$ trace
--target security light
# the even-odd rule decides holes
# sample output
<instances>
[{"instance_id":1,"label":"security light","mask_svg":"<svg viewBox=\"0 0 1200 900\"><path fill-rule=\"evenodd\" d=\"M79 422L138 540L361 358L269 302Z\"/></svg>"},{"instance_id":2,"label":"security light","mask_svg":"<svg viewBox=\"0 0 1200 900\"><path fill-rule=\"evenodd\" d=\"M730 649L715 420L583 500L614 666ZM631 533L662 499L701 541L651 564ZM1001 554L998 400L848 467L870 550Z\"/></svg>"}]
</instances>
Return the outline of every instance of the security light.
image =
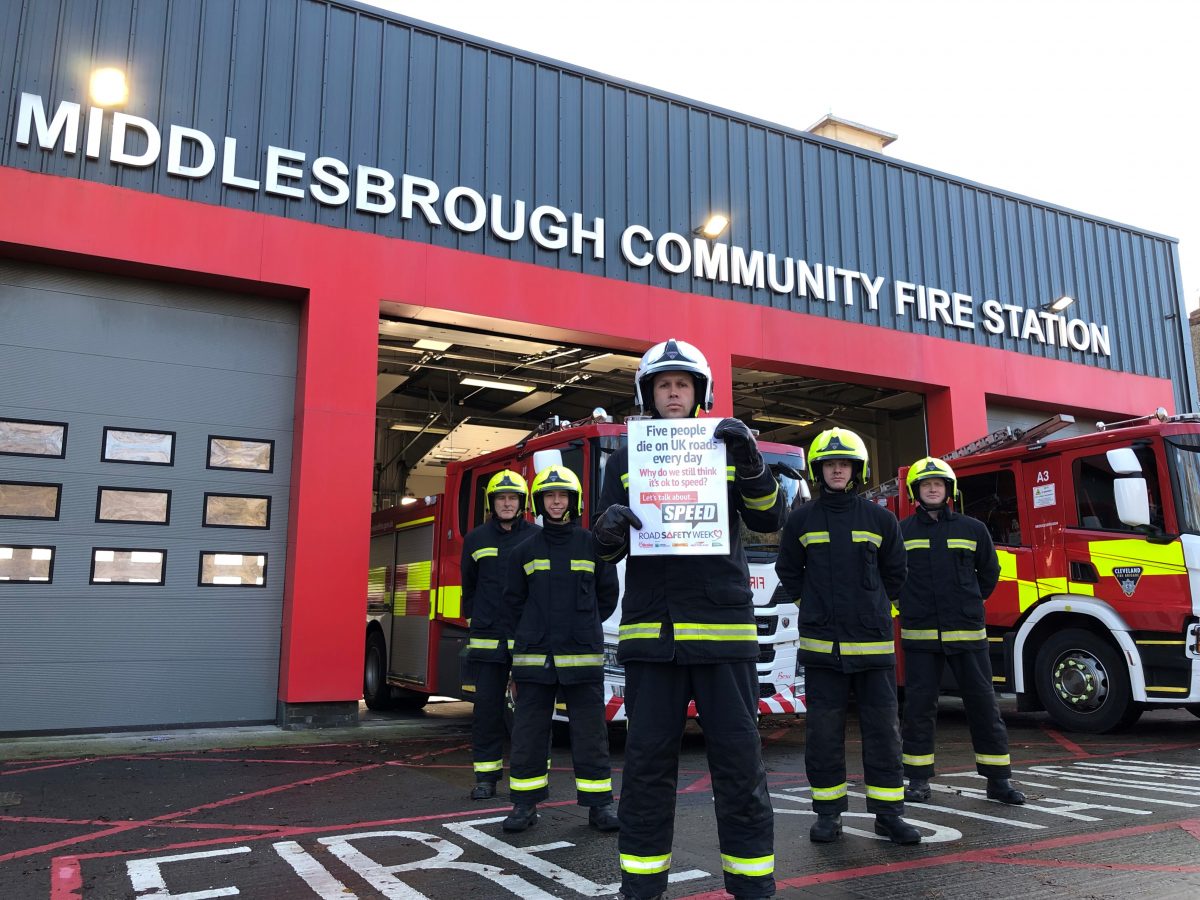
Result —
<instances>
[{"instance_id":1,"label":"security light","mask_svg":"<svg viewBox=\"0 0 1200 900\"><path fill-rule=\"evenodd\" d=\"M720 236L729 225L729 218L721 214L712 214L704 224L697 229L698 233L707 238L714 239Z\"/></svg>"},{"instance_id":2,"label":"security light","mask_svg":"<svg viewBox=\"0 0 1200 900\"><path fill-rule=\"evenodd\" d=\"M128 100L128 85L125 73L120 69L112 67L107 67L94 70L90 78L89 91L93 105L100 107L108 107L123 106Z\"/></svg>"},{"instance_id":3,"label":"security light","mask_svg":"<svg viewBox=\"0 0 1200 900\"><path fill-rule=\"evenodd\" d=\"M1064 294L1044 307L1052 312L1061 313L1075 302L1075 298Z\"/></svg>"}]
</instances>

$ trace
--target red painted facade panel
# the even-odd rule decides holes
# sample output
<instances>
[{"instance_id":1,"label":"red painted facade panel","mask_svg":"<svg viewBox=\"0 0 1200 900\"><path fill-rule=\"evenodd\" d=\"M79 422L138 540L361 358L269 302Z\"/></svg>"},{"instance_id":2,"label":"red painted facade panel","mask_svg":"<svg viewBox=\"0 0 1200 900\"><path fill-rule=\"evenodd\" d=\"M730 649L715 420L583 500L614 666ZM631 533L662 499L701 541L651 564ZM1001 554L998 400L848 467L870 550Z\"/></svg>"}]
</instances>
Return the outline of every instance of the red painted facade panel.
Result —
<instances>
[{"instance_id":1,"label":"red painted facade panel","mask_svg":"<svg viewBox=\"0 0 1200 900\"><path fill-rule=\"evenodd\" d=\"M279 697L291 703L358 699L360 691L374 433L378 317L381 303L442 310L521 324L523 330L633 350L674 335L703 347L714 369L718 416L731 412L730 379L735 365L920 391L927 396L931 452L939 453L980 436L986 429L986 402L990 397L1019 405L1094 410L1100 416L1143 414L1161 404L1173 412L1172 387L1167 379L1131 375L748 304L713 299L106 186L0 167L0 195L11 214L0 218L0 253L202 284L223 284L303 303Z\"/></svg>"}]
</instances>

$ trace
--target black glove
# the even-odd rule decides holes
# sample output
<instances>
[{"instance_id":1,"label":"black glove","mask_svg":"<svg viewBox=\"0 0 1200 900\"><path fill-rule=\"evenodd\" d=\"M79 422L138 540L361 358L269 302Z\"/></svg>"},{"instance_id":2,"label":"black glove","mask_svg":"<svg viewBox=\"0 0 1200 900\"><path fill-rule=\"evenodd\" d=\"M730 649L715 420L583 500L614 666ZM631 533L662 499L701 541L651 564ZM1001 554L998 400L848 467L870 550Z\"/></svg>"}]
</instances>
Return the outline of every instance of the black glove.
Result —
<instances>
[{"instance_id":1,"label":"black glove","mask_svg":"<svg viewBox=\"0 0 1200 900\"><path fill-rule=\"evenodd\" d=\"M595 524L592 529L594 538L602 545L615 548L621 547L628 543L630 526L637 529L642 529L642 521L626 506L615 504L609 507Z\"/></svg>"},{"instance_id":2,"label":"black glove","mask_svg":"<svg viewBox=\"0 0 1200 900\"><path fill-rule=\"evenodd\" d=\"M714 431L714 437L723 441L727 448L728 459L735 467L736 476L744 478L754 478L763 473L764 462L761 454L758 450L754 436L748 426L738 418L725 418L719 423Z\"/></svg>"}]
</instances>

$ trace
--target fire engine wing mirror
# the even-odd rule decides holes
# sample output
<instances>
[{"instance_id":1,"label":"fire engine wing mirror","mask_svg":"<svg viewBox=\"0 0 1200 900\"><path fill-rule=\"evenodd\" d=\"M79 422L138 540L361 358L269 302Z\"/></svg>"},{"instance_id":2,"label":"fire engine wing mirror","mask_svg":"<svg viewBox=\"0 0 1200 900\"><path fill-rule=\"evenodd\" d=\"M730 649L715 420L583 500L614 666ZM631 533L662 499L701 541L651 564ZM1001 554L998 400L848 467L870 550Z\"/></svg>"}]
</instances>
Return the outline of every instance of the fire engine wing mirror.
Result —
<instances>
[{"instance_id":1,"label":"fire engine wing mirror","mask_svg":"<svg viewBox=\"0 0 1200 900\"><path fill-rule=\"evenodd\" d=\"M1142 467L1133 449L1129 447L1123 447L1110 450L1106 452L1107 461L1115 474L1122 475L1137 475L1142 473Z\"/></svg>"},{"instance_id":2,"label":"fire engine wing mirror","mask_svg":"<svg viewBox=\"0 0 1200 900\"><path fill-rule=\"evenodd\" d=\"M1132 527L1150 525L1149 499L1146 479L1139 477L1117 478L1113 484L1115 501L1119 520L1123 523Z\"/></svg>"}]
</instances>

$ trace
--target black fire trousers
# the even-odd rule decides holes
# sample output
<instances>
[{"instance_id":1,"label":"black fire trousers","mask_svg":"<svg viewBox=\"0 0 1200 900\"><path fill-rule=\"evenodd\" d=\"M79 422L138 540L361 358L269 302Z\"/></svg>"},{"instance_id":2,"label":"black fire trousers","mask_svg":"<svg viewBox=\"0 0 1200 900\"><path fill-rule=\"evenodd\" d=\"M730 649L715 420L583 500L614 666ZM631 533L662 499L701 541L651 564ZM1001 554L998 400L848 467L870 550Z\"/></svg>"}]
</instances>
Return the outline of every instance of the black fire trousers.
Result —
<instances>
[{"instance_id":1,"label":"black fire trousers","mask_svg":"<svg viewBox=\"0 0 1200 900\"><path fill-rule=\"evenodd\" d=\"M472 725L473 764L476 781L496 784L503 776L503 743L506 735L505 714L510 665L506 662L471 661L474 670L475 692Z\"/></svg>"},{"instance_id":2,"label":"black fire trousers","mask_svg":"<svg viewBox=\"0 0 1200 900\"><path fill-rule=\"evenodd\" d=\"M939 652L905 651L905 706L903 718L903 749L904 769L907 776L927 779L935 775L935 735L938 700L944 666L948 664L957 682L967 716L978 773L989 778L1010 778L1011 768L1007 732L1000 714L992 680L992 670L987 649L947 654Z\"/></svg>"},{"instance_id":3,"label":"black fire trousers","mask_svg":"<svg viewBox=\"0 0 1200 900\"><path fill-rule=\"evenodd\" d=\"M848 809L845 739L848 709L852 691L856 702L862 740L862 754L867 810L879 814L903 814L903 778L895 672L894 668L882 668L846 673L836 669L809 665L805 667L806 685L806 737L805 766L813 800L813 809L818 814L840 814Z\"/></svg>"},{"instance_id":4,"label":"black fire trousers","mask_svg":"<svg viewBox=\"0 0 1200 900\"><path fill-rule=\"evenodd\" d=\"M619 812L620 826L619 847L622 872L622 893L631 898L655 897L666 890L670 866L677 790L680 745L690 700L694 699L705 741L715 803L718 836L726 890L738 898L766 897L775 894L773 842L774 817L767 789L757 725L758 683L755 662L679 665L672 663L631 662L626 665L626 709L629 727Z\"/></svg>"},{"instance_id":5,"label":"black fire trousers","mask_svg":"<svg viewBox=\"0 0 1200 900\"><path fill-rule=\"evenodd\" d=\"M513 804L532 805L547 799L550 761L548 756L555 700L559 693L565 699L578 804L587 808L612 804L613 797L602 681L550 684L522 681L517 686L509 786Z\"/></svg>"}]
</instances>

